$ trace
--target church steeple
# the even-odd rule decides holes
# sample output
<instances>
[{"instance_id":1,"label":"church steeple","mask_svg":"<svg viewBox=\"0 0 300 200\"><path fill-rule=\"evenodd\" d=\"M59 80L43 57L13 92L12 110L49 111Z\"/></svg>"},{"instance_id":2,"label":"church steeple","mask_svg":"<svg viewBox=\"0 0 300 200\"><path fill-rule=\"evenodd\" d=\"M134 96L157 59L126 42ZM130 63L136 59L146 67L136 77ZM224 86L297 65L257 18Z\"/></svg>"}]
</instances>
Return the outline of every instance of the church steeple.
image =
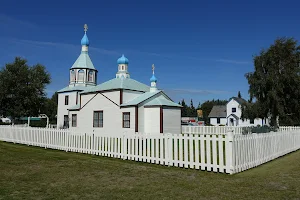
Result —
<instances>
[{"instance_id":1,"label":"church steeple","mask_svg":"<svg viewBox=\"0 0 300 200\"><path fill-rule=\"evenodd\" d=\"M116 75L116 78L130 78L130 75L128 71L128 63L129 63L127 58L124 55L124 53L117 61L118 67L118 71Z\"/></svg>"},{"instance_id":2,"label":"church steeple","mask_svg":"<svg viewBox=\"0 0 300 200\"><path fill-rule=\"evenodd\" d=\"M84 35L81 40L82 50L81 48L81 53L73 65L70 70L70 82L69 86L78 86L76 85L84 86L91 85L93 86L97 84L97 71L94 66L88 54L89 40L87 36L87 33L88 27L86 23L84 26Z\"/></svg>"},{"instance_id":3,"label":"church steeple","mask_svg":"<svg viewBox=\"0 0 300 200\"><path fill-rule=\"evenodd\" d=\"M150 92L156 92L158 90L156 86L157 80L154 73L155 67L153 63L152 68L152 78L151 76L150 80L151 83Z\"/></svg>"}]
</instances>

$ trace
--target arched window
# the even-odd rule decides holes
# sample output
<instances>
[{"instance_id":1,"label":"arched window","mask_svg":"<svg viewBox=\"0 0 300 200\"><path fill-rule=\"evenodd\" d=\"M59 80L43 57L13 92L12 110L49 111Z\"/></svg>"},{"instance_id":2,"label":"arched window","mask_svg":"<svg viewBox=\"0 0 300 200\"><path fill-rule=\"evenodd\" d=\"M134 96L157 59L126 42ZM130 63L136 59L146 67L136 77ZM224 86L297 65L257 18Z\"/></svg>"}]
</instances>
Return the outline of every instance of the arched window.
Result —
<instances>
[{"instance_id":1,"label":"arched window","mask_svg":"<svg viewBox=\"0 0 300 200\"><path fill-rule=\"evenodd\" d=\"M78 82L84 82L84 70L79 70L78 73Z\"/></svg>"},{"instance_id":2,"label":"arched window","mask_svg":"<svg viewBox=\"0 0 300 200\"><path fill-rule=\"evenodd\" d=\"M93 82L93 73L94 75L93 71L89 71L88 76L88 80L89 82Z\"/></svg>"},{"instance_id":3,"label":"arched window","mask_svg":"<svg viewBox=\"0 0 300 200\"><path fill-rule=\"evenodd\" d=\"M71 82L74 82L75 80L75 71L73 70L71 70L71 77L70 78Z\"/></svg>"}]
</instances>

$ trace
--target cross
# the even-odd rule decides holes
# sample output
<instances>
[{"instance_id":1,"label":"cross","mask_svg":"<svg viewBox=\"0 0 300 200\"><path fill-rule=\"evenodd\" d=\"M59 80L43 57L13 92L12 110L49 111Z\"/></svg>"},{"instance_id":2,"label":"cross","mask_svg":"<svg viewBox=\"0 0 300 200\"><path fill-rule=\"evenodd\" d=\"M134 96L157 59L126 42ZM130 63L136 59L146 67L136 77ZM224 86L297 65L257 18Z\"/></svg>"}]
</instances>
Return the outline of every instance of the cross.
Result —
<instances>
[{"instance_id":1,"label":"cross","mask_svg":"<svg viewBox=\"0 0 300 200\"><path fill-rule=\"evenodd\" d=\"M88 29L88 25L86 24L84 24L84 30L86 33Z\"/></svg>"},{"instance_id":2,"label":"cross","mask_svg":"<svg viewBox=\"0 0 300 200\"><path fill-rule=\"evenodd\" d=\"M155 67L153 63L152 65L152 70L154 74Z\"/></svg>"}]
</instances>

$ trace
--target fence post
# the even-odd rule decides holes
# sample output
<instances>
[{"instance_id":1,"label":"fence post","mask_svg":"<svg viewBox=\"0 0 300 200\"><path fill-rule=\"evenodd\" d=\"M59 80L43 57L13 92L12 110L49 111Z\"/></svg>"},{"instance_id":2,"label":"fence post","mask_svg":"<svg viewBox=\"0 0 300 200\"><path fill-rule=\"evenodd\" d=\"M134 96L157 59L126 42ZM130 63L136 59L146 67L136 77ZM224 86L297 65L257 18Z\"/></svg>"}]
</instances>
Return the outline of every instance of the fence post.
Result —
<instances>
[{"instance_id":1,"label":"fence post","mask_svg":"<svg viewBox=\"0 0 300 200\"><path fill-rule=\"evenodd\" d=\"M227 145L226 157L227 163L226 162L227 168L228 170L229 168L229 173L232 174L236 173L235 172L234 165L234 155L235 157L234 152L234 135L233 131L231 131L227 133L228 140L226 141L228 141L226 145Z\"/></svg>"},{"instance_id":2,"label":"fence post","mask_svg":"<svg viewBox=\"0 0 300 200\"><path fill-rule=\"evenodd\" d=\"M124 161L125 159L125 151L126 153L125 149L126 151L125 147L126 149L125 141L125 133L123 133L121 145L121 157Z\"/></svg>"}]
</instances>

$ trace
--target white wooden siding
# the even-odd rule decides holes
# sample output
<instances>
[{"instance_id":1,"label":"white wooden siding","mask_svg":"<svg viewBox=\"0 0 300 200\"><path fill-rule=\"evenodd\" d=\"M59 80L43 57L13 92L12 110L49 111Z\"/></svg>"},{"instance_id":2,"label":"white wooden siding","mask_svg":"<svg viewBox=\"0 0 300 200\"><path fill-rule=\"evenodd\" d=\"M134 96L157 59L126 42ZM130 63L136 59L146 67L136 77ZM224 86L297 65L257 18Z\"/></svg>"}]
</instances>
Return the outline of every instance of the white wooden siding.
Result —
<instances>
[{"instance_id":1,"label":"white wooden siding","mask_svg":"<svg viewBox=\"0 0 300 200\"><path fill-rule=\"evenodd\" d=\"M145 116L144 114L145 119L144 122L145 132L148 133L160 133L160 107L145 107L144 110Z\"/></svg>"},{"instance_id":2,"label":"white wooden siding","mask_svg":"<svg viewBox=\"0 0 300 200\"><path fill-rule=\"evenodd\" d=\"M181 109L179 108L163 108L163 132L166 133L172 133L177 134L181 133Z\"/></svg>"},{"instance_id":3,"label":"white wooden siding","mask_svg":"<svg viewBox=\"0 0 300 200\"><path fill-rule=\"evenodd\" d=\"M61 129L64 123L64 115L68 115L68 108L75 106L76 104L77 91L72 92L58 93L58 102L57 119L57 127ZM69 95L69 101L68 105L65 105L65 96Z\"/></svg>"}]
</instances>

